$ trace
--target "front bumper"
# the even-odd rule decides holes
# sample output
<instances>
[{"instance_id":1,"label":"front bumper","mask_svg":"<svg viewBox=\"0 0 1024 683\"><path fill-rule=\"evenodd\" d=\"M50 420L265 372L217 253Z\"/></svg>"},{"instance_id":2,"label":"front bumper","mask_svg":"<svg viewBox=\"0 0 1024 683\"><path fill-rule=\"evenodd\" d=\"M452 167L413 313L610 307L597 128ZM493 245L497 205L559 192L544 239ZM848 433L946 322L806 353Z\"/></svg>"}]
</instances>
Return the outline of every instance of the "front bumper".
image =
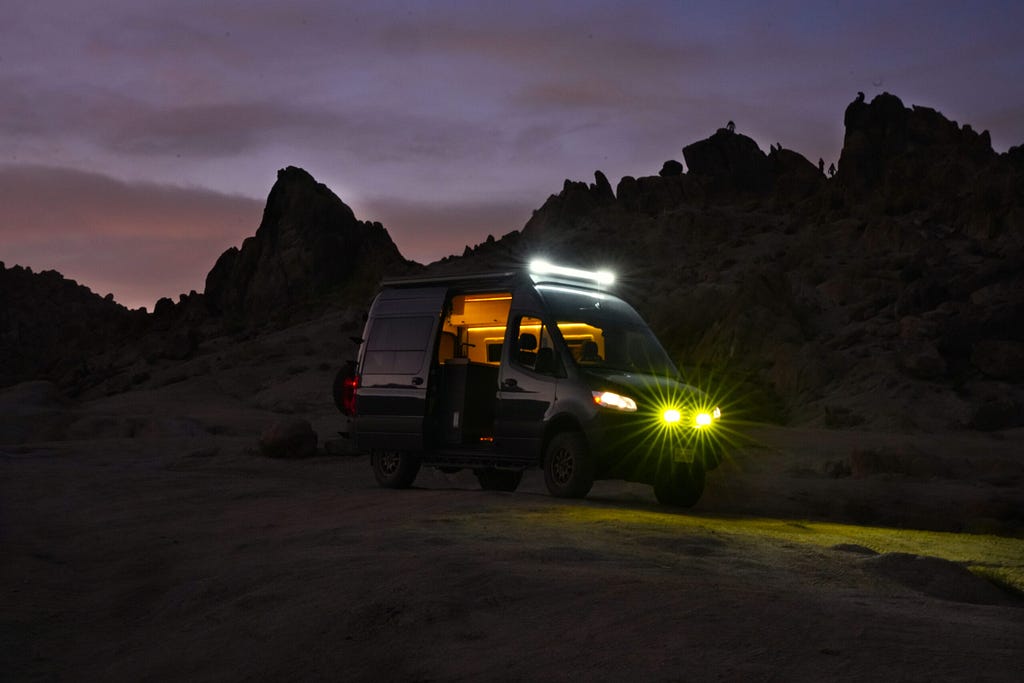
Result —
<instances>
[{"instance_id":1,"label":"front bumper","mask_svg":"<svg viewBox=\"0 0 1024 683\"><path fill-rule=\"evenodd\" d=\"M717 418L710 424L698 427L687 416L675 423L666 422L660 412L644 411L625 413L603 409L596 414L585 432L595 460L595 474L598 479L619 479L655 484L674 463L698 463L706 470L712 470L722 461L723 453L722 441L718 436L723 426Z\"/></svg>"}]
</instances>

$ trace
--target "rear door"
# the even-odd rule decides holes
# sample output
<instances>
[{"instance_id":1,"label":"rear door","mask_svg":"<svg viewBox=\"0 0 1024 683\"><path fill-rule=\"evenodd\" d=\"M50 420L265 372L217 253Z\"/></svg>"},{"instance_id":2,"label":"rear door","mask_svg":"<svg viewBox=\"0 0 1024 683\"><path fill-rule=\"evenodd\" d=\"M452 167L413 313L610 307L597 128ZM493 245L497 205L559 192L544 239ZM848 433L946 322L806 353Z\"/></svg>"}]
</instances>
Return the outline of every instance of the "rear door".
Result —
<instances>
[{"instance_id":1,"label":"rear door","mask_svg":"<svg viewBox=\"0 0 1024 683\"><path fill-rule=\"evenodd\" d=\"M442 311L447 293L447 287L386 288L378 295L371 309L360 358L360 386L357 394L356 437L359 449L405 450L416 451L424 449L424 423L431 370Z\"/></svg>"}]
</instances>

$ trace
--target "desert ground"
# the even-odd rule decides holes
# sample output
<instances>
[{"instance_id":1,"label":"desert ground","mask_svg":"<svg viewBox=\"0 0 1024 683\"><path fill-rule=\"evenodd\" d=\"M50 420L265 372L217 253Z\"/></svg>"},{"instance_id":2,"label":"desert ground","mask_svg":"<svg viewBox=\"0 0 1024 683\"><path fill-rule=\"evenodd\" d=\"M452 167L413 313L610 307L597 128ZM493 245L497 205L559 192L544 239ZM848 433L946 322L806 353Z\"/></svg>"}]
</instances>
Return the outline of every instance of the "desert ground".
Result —
<instances>
[{"instance_id":1,"label":"desert ground","mask_svg":"<svg viewBox=\"0 0 1024 683\"><path fill-rule=\"evenodd\" d=\"M152 366L135 389L69 401L47 383L30 383L0 391L0 668L3 680L680 680L758 681L767 680L1018 681L1024 642L1024 432L910 434L737 424L730 459L709 476L705 497L690 511L659 507L647 485L600 481L584 501L548 497L540 472L529 472L516 494L483 492L470 472L447 474L424 469L410 491L378 489L366 456L351 453L337 433L346 426L328 398L333 368L328 323L249 340L208 342L192 362ZM258 452L259 434L282 416L308 418L320 437L318 456L297 460L269 459Z\"/></svg>"}]
</instances>

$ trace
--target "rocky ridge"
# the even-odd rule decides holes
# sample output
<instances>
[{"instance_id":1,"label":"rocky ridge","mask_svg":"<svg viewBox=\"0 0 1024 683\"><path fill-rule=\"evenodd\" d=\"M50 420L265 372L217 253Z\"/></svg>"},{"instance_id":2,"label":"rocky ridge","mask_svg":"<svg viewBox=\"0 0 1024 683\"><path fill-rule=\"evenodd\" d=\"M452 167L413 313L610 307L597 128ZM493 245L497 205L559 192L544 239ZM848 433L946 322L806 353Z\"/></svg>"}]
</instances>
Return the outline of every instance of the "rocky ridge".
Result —
<instances>
[{"instance_id":1,"label":"rocky ridge","mask_svg":"<svg viewBox=\"0 0 1024 683\"><path fill-rule=\"evenodd\" d=\"M906 108L895 95L881 94L868 103L859 98L847 109L844 145L838 173L830 180L798 153L775 146L766 155L750 138L726 129L682 149L689 173L622 179L613 193L600 171L592 184L569 181L534 214L522 231L470 250L475 263L492 267L524 260L533 252L620 271L624 295L636 303L676 359L694 375L713 376L753 416L840 427L868 425L898 429L976 428L993 429L1024 425L1024 168L1020 146L997 155L987 137L923 107ZM465 269L464 259L437 265L438 269Z\"/></svg>"},{"instance_id":2,"label":"rocky ridge","mask_svg":"<svg viewBox=\"0 0 1024 683\"><path fill-rule=\"evenodd\" d=\"M538 209L523 228L426 267L433 274L509 268L537 255L617 269L623 295L638 306L688 376L715 388L742 414L755 418L843 427L867 426L898 429L976 428L997 429L1024 425L1024 167L1024 147L995 154L987 135L950 121L930 108L910 107L886 92L868 102L859 96L845 111L846 134L838 171L831 179L797 152L775 145L765 154L752 139L727 128L682 149L688 172L677 159L667 160L658 176L622 178L614 187L600 170L591 184L569 180ZM148 368L201 354L205 340L226 334L253 336L265 325L280 328L300 320L315 320L326 307L364 307L380 276L404 274L423 268L404 260L381 225L358 221L347 206L303 170L290 167L280 171L257 234L222 255L207 277L206 292L160 302L136 343L125 343L91 359L88 377L60 375L54 364L35 363L35 375L109 394L168 374Z\"/></svg>"}]
</instances>

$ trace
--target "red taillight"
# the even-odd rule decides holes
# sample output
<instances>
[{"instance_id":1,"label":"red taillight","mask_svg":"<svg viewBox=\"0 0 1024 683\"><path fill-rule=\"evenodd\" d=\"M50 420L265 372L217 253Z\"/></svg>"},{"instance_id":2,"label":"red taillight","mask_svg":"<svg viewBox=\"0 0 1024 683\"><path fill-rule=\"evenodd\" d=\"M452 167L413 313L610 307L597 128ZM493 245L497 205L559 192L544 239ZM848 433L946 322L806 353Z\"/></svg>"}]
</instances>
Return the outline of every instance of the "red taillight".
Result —
<instances>
[{"instance_id":1,"label":"red taillight","mask_svg":"<svg viewBox=\"0 0 1024 683\"><path fill-rule=\"evenodd\" d=\"M356 396L359 383L359 375L353 375L344 379L342 389L341 396L342 412L347 415L354 416L356 412Z\"/></svg>"}]
</instances>

